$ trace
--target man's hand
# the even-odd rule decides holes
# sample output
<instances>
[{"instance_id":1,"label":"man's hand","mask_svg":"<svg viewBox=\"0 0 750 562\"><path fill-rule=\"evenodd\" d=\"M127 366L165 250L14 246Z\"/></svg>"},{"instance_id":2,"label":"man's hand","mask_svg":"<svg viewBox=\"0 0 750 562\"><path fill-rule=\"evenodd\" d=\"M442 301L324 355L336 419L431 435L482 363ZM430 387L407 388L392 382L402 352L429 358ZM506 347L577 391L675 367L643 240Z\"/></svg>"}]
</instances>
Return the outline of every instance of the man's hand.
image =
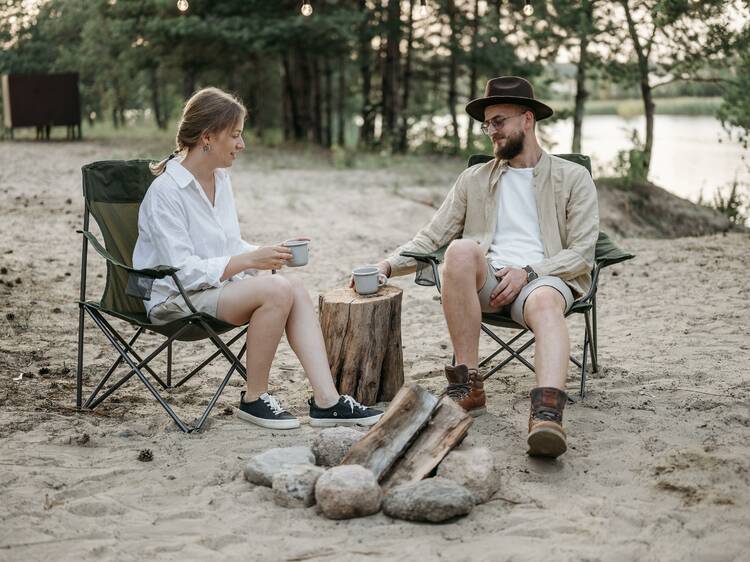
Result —
<instances>
[{"instance_id":1,"label":"man's hand","mask_svg":"<svg viewBox=\"0 0 750 562\"><path fill-rule=\"evenodd\" d=\"M389 263L384 260L377 264L377 267L379 271L379 275L385 275L386 279L390 277L391 272L391 268ZM354 286L354 276L351 274L349 283L348 287L353 288Z\"/></svg>"},{"instance_id":2,"label":"man's hand","mask_svg":"<svg viewBox=\"0 0 750 562\"><path fill-rule=\"evenodd\" d=\"M495 273L496 277L501 280L497 287L491 292L489 303L492 308L499 308L513 302L518 295L520 291L527 283L528 274L524 269L504 267L499 270Z\"/></svg>"},{"instance_id":3,"label":"man's hand","mask_svg":"<svg viewBox=\"0 0 750 562\"><path fill-rule=\"evenodd\" d=\"M288 247L281 245L275 245L273 246L264 246L246 254L249 259L249 264L248 269L268 270L275 269L280 269L292 259L292 252Z\"/></svg>"}]
</instances>

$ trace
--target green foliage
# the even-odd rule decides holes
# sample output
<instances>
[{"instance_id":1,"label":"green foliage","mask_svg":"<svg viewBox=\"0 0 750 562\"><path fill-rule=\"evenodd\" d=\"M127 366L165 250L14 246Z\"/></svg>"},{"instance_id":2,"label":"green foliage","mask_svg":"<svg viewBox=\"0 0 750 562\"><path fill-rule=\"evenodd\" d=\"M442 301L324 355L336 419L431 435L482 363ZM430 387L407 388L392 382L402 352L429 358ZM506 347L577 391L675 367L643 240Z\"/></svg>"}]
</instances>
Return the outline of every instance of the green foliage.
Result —
<instances>
[{"instance_id":1,"label":"green foliage","mask_svg":"<svg viewBox=\"0 0 750 562\"><path fill-rule=\"evenodd\" d=\"M642 183L646 181L648 172L646 164L647 160L644 143L640 138L637 129L632 129L630 133L632 148L626 150L618 151L614 164L614 170L615 176L621 179L625 187L629 187L634 183Z\"/></svg>"},{"instance_id":2,"label":"green foliage","mask_svg":"<svg viewBox=\"0 0 750 562\"><path fill-rule=\"evenodd\" d=\"M750 198L748 185L742 185L735 179L730 185L716 190L713 200L710 205L728 218L730 222L735 225L745 225L750 217Z\"/></svg>"}]
</instances>

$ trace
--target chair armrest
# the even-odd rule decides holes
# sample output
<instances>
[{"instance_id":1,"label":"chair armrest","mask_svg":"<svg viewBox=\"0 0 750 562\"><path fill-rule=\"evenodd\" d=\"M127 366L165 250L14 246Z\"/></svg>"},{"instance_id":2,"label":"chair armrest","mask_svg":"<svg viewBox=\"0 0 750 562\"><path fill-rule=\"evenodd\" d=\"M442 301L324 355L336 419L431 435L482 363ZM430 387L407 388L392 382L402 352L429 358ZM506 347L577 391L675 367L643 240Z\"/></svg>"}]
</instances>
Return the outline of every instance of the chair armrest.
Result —
<instances>
[{"instance_id":1,"label":"chair armrest","mask_svg":"<svg viewBox=\"0 0 750 562\"><path fill-rule=\"evenodd\" d=\"M420 262L429 264L434 263L437 265L441 264L444 260L445 253L448 246L444 246L432 252L427 253L417 252L413 252L407 251L400 254L402 256L412 258Z\"/></svg>"},{"instance_id":2,"label":"chair armrest","mask_svg":"<svg viewBox=\"0 0 750 562\"><path fill-rule=\"evenodd\" d=\"M77 232L81 233L101 256L109 263L126 271L154 279L161 279L165 277L171 276L179 270L179 268L161 265L152 268L138 269L128 266L119 261L106 250L91 232L78 230Z\"/></svg>"}]
</instances>

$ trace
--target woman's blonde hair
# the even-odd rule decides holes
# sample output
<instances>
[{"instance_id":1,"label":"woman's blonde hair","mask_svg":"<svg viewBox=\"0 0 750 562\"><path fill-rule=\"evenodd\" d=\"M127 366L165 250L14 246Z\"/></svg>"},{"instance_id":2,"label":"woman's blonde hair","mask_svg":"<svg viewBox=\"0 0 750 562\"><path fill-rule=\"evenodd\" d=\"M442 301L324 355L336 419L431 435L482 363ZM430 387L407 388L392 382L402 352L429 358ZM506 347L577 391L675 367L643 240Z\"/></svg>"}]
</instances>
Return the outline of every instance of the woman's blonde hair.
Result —
<instances>
[{"instance_id":1,"label":"woman's blonde hair","mask_svg":"<svg viewBox=\"0 0 750 562\"><path fill-rule=\"evenodd\" d=\"M186 103L179 123L175 141L176 148L173 153L163 160L150 165L151 172L157 176L164 172L167 162L182 152L196 146L204 134L216 134L227 130L244 120L247 112L241 101L236 97L217 88L209 87L196 92Z\"/></svg>"}]
</instances>

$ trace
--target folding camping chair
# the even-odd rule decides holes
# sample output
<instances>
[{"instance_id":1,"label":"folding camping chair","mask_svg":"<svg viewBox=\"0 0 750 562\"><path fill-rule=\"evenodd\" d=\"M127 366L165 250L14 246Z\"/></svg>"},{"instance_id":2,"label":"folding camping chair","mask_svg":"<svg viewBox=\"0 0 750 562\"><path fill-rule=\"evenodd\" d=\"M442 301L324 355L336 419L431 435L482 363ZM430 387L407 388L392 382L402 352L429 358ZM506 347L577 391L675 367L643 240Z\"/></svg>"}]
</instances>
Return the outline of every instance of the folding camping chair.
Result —
<instances>
[{"instance_id":1,"label":"folding camping chair","mask_svg":"<svg viewBox=\"0 0 750 562\"><path fill-rule=\"evenodd\" d=\"M145 160L95 162L82 167L83 189L85 204L83 229L77 232L83 234L80 294L76 404L79 411L83 407L93 409L129 380L136 375L184 433L200 430L235 370L246 380L245 369L239 359L245 351L244 342L238 356L229 349L246 331L246 325L227 344L217 335L239 328L203 313L196 312L176 274L178 268L161 266L151 269L137 270L132 267L132 256L138 234L138 213L140 205L153 178ZM173 386L183 385L221 354L232 364L196 424L192 426L186 424L167 403L147 374L163 389L172 388L172 345L174 341L194 341L208 338L218 349ZM118 355L112 365L96 385L86 402L82 404L83 374L84 316L89 316L106 337ZM152 282L171 276L193 314L163 325L152 324L147 317L143 301L149 299ZM89 243L107 262L106 284L100 301L86 300L87 253ZM167 339L143 358L132 346L145 331L162 335ZM126 322L137 329L127 342L104 315ZM167 354L166 383L148 364L165 350ZM89 229L89 214L93 215L104 239L106 250ZM110 378L124 361L128 370L123 376L103 390Z\"/></svg>"},{"instance_id":2,"label":"folding camping chair","mask_svg":"<svg viewBox=\"0 0 750 562\"><path fill-rule=\"evenodd\" d=\"M592 372L596 373L599 369L598 357L597 304L596 298L600 272L602 268L636 257L622 250L604 232L599 232L595 254L595 261L592 271L592 284L588 293L575 301L565 317L575 313L583 314L585 323L582 357L581 361L570 355L570 361L581 370L580 396L584 399L586 392L587 360L590 355ZM536 341L533 336L517 348L512 347L529 331L506 315L496 313L488 314L483 312L481 330L499 345L499 348L480 362L479 367L484 367L505 350L509 355L493 367L483 376L485 380L515 359L534 372L534 366L521 354ZM404 252L400 255L417 259L418 267L415 283L425 286L435 286L440 293L441 287L438 267L444 260L447 245L431 253ZM588 156L577 154L559 154L557 156L584 166L591 174L591 162ZM515 329L520 331L506 342L487 326ZM491 160L493 156L481 155L473 155L469 160L468 167Z\"/></svg>"}]
</instances>

